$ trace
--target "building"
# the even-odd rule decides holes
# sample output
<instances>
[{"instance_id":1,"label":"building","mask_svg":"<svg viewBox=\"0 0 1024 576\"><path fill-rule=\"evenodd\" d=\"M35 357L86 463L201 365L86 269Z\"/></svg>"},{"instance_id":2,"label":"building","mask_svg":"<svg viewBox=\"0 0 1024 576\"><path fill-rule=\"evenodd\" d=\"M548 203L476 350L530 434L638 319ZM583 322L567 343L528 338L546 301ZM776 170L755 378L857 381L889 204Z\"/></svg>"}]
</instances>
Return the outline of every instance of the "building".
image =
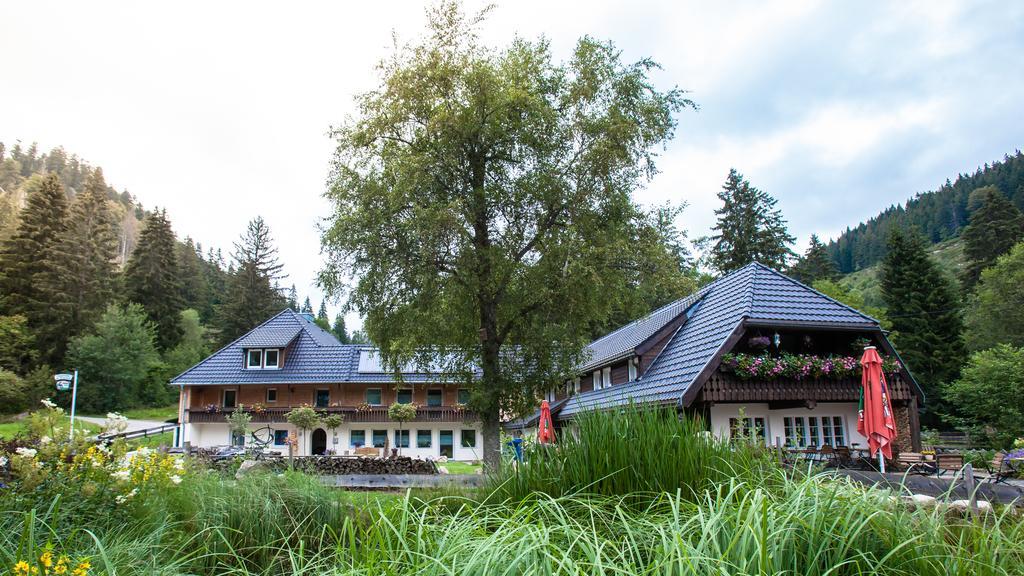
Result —
<instances>
[{"instance_id":1,"label":"building","mask_svg":"<svg viewBox=\"0 0 1024 576\"><path fill-rule=\"evenodd\" d=\"M866 447L868 442L856 430L860 384L859 365L851 366L851 359L858 362L864 345L873 344L886 359L887 378L899 435L897 444L907 449L920 447L918 410L924 396L876 320L756 262L712 282L694 294L666 306L589 344L589 360L579 370L579 375L549 396L556 426L566 424L583 411L614 409L630 404L673 406L688 413L703 415L716 436L727 438L741 430L759 436L763 442L800 448L824 445ZM505 425L531 432L535 429L537 414Z\"/></svg>"},{"instance_id":2,"label":"building","mask_svg":"<svg viewBox=\"0 0 1024 576\"><path fill-rule=\"evenodd\" d=\"M434 374L411 371L402 372L399 378L381 365L376 348L365 345L345 345L313 322L312 316L286 309L170 381L180 388L178 445L211 447L265 440L271 449L287 454L290 434L298 439L297 454L346 454L363 447L400 448L403 455L435 458L442 456L457 460L476 460L482 458L482 432L478 417L466 408L467 390ZM320 413L342 415L344 423L334 431L319 427L309 431L299 431L287 422L286 414L295 407L312 406ZM387 417L388 407L395 402L411 402L418 405L415 420L400 425ZM252 417L249 434L232 436L225 418L236 410L246 410Z\"/></svg>"}]
</instances>

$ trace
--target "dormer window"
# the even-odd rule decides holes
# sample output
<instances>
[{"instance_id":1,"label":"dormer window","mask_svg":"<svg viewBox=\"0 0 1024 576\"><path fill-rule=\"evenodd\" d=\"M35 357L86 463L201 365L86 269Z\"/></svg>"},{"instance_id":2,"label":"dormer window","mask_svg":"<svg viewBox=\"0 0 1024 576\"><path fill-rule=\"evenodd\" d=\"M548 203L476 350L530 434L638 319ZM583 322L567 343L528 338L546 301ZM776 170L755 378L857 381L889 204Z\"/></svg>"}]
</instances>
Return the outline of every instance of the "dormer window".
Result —
<instances>
[{"instance_id":1,"label":"dormer window","mask_svg":"<svg viewBox=\"0 0 1024 576\"><path fill-rule=\"evenodd\" d=\"M274 369L278 368L279 360L279 350L275 349L268 349L264 351L264 368L269 369Z\"/></svg>"},{"instance_id":2,"label":"dormer window","mask_svg":"<svg viewBox=\"0 0 1024 576\"><path fill-rule=\"evenodd\" d=\"M280 349L249 349L246 353L246 368L255 370L266 369L278 369L280 362Z\"/></svg>"}]
</instances>

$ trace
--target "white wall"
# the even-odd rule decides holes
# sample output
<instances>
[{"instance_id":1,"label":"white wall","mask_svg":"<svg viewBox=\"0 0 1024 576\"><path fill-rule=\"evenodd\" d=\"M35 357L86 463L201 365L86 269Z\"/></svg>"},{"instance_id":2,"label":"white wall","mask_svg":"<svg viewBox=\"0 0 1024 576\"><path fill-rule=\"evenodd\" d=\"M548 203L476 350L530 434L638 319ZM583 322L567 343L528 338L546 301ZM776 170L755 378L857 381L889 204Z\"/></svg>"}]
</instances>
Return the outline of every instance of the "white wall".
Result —
<instances>
[{"instance_id":1,"label":"white wall","mask_svg":"<svg viewBox=\"0 0 1024 576\"><path fill-rule=\"evenodd\" d=\"M453 443L453 459L463 461L481 460L483 456L483 434L479 423L432 423L409 423L401 427L409 432L410 448L401 448L401 455L406 456L428 458L437 458L440 454L440 431L451 430ZM395 432L399 427L394 423L381 423L347 423L335 431L338 443L334 443L331 430L327 430L327 449L334 449L337 454L354 453L354 449L351 445L352 430L364 430L367 445L371 444L374 430L387 430L389 447L395 447ZM230 443L230 433L227 423L190 423L185 425L184 441L189 441L193 447L205 447L224 446ZM307 455L311 453L311 438L313 431L306 431L299 439L298 455ZM250 425L250 431L268 426L273 430L286 430L290 433L296 432L294 426L286 423ZM418 430L428 430L431 435L431 446L427 448L417 448L417 434ZM475 430L476 442L474 447L462 447L462 430ZM287 454L287 446L270 445L270 449Z\"/></svg>"},{"instance_id":2,"label":"white wall","mask_svg":"<svg viewBox=\"0 0 1024 576\"><path fill-rule=\"evenodd\" d=\"M842 416L847 445L851 446L855 443L862 448L867 448L867 439L856 431L858 407L856 403L830 403L820 402L814 409L796 408L770 410L767 403L717 403L710 408L711 431L720 438L727 439L730 433L728 419L737 417L742 407L745 417L764 417L767 423L766 437L768 444L775 445L777 440L785 444L785 432L783 418L789 416Z\"/></svg>"}]
</instances>

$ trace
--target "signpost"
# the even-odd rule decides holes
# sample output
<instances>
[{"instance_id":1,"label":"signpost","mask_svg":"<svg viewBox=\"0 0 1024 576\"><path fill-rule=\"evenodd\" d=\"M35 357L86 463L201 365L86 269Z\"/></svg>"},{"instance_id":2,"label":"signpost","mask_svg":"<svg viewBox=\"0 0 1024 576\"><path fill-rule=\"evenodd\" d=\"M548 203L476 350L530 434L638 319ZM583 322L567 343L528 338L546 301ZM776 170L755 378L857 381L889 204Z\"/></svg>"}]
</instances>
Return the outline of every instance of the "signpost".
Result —
<instances>
[{"instance_id":1,"label":"signpost","mask_svg":"<svg viewBox=\"0 0 1024 576\"><path fill-rule=\"evenodd\" d=\"M73 440L75 417L75 412L77 396L77 384L78 372L76 369L73 374L63 373L55 375L56 387L58 391L67 391L70 387L72 390L72 398L70 416L70 424L69 439Z\"/></svg>"}]
</instances>

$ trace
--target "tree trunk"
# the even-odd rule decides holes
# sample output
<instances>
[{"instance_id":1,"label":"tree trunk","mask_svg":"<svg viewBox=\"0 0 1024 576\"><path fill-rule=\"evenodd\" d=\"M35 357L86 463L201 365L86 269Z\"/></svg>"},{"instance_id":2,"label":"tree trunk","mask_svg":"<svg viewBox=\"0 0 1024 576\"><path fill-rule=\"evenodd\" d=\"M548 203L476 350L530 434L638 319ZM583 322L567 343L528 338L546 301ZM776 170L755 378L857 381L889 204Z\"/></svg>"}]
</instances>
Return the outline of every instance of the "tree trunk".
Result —
<instances>
[{"instance_id":1,"label":"tree trunk","mask_svg":"<svg viewBox=\"0 0 1024 576\"><path fill-rule=\"evenodd\" d=\"M485 472L490 473L497 473L500 469L500 425L496 413L493 418L489 416L484 419L482 424L484 465Z\"/></svg>"}]
</instances>

